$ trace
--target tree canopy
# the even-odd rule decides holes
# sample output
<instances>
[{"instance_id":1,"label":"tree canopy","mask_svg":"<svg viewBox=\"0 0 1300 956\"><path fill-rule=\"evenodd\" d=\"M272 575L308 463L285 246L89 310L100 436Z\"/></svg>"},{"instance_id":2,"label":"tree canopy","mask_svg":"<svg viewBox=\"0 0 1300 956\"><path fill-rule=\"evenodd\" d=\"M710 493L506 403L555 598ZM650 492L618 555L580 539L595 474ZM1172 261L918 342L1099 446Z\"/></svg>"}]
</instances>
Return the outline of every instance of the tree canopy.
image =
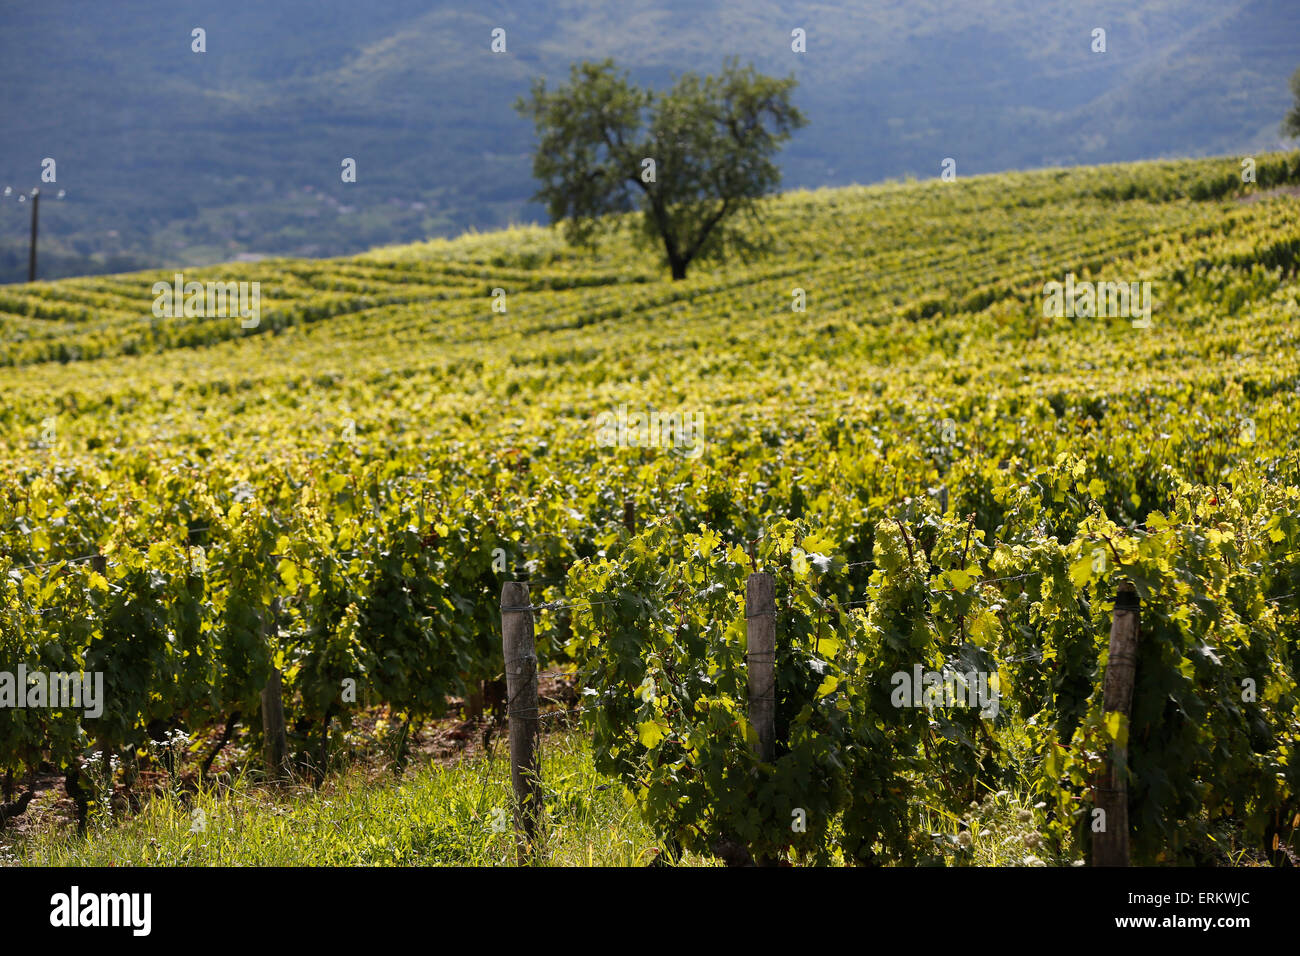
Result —
<instances>
[{"instance_id":1,"label":"tree canopy","mask_svg":"<svg viewBox=\"0 0 1300 956\"><path fill-rule=\"evenodd\" d=\"M780 172L773 159L779 148L807 119L789 102L796 80L768 77L731 59L716 77L685 73L664 93L638 88L609 60L573 64L569 83L548 91L544 79L535 80L529 97L518 100L516 109L533 119L539 139L532 172L542 184L534 199L545 204L552 222L564 224L568 242L593 246L600 231L614 224L613 214L641 211L644 238L661 247L674 279L683 279L691 262L751 251L763 243L754 229L741 229L741 220L757 221L756 200L779 185Z\"/></svg>"},{"instance_id":2,"label":"tree canopy","mask_svg":"<svg viewBox=\"0 0 1300 956\"><path fill-rule=\"evenodd\" d=\"M1300 138L1300 68L1298 68L1290 79L1290 87L1296 101L1285 117L1282 128L1283 135L1289 138Z\"/></svg>"}]
</instances>

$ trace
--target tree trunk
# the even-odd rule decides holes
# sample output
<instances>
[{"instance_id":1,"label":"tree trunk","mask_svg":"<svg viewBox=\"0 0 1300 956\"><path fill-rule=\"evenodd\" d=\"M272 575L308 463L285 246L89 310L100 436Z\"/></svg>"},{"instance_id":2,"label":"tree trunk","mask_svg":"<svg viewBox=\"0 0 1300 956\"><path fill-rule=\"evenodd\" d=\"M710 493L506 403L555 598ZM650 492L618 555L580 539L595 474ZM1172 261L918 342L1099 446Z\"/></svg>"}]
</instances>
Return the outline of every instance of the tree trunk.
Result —
<instances>
[{"instance_id":1,"label":"tree trunk","mask_svg":"<svg viewBox=\"0 0 1300 956\"><path fill-rule=\"evenodd\" d=\"M484 708L484 698L483 681L478 681L466 696L463 711L463 715L466 720L477 720L483 716Z\"/></svg>"},{"instance_id":2,"label":"tree trunk","mask_svg":"<svg viewBox=\"0 0 1300 956\"><path fill-rule=\"evenodd\" d=\"M408 713L403 724L395 750L395 755L392 768L395 775L401 777L406 766L409 734L411 725L411 717Z\"/></svg>"},{"instance_id":3,"label":"tree trunk","mask_svg":"<svg viewBox=\"0 0 1300 956\"><path fill-rule=\"evenodd\" d=\"M507 691L506 680L504 675L484 680L483 686L484 708L502 717L507 697Z\"/></svg>"},{"instance_id":4,"label":"tree trunk","mask_svg":"<svg viewBox=\"0 0 1300 956\"><path fill-rule=\"evenodd\" d=\"M266 772L271 779L283 778L286 774L288 758L288 746L283 707L281 673L278 669L273 669L261 693L261 708L263 727L263 740L264 762Z\"/></svg>"},{"instance_id":5,"label":"tree trunk","mask_svg":"<svg viewBox=\"0 0 1300 956\"><path fill-rule=\"evenodd\" d=\"M686 278L686 270L687 264L684 260L675 257L670 260L671 275L673 280L682 280Z\"/></svg>"},{"instance_id":6,"label":"tree trunk","mask_svg":"<svg viewBox=\"0 0 1300 956\"><path fill-rule=\"evenodd\" d=\"M80 785L80 768L75 765L67 769L64 779L65 791L74 803L78 833L83 835L86 831L89 812L89 792Z\"/></svg>"},{"instance_id":7,"label":"tree trunk","mask_svg":"<svg viewBox=\"0 0 1300 956\"><path fill-rule=\"evenodd\" d=\"M326 711L323 722L317 760L317 765L315 769L313 789L319 790L325 780L329 756L329 733L334 709L332 705Z\"/></svg>"},{"instance_id":8,"label":"tree trunk","mask_svg":"<svg viewBox=\"0 0 1300 956\"><path fill-rule=\"evenodd\" d=\"M1125 724L1131 719L1133 695L1136 675L1140 621L1140 602L1134 586L1129 580L1119 583L1115 600L1107 661L1103 683L1104 711L1120 713ZM1128 809L1128 747L1115 742L1109 748L1101 773L1101 781L1097 786L1096 808L1102 811L1100 828L1092 832L1092 866L1130 866L1130 844Z\"/></svg>"},{"instance_id":9,"label":"tree trunk","mask_svg":"<svg viewBox=\"0 0 1300 956\"><path fill-rule=\"evenodd\" d=\"M226 721L224 731L212 750L205 759L201 767L199 777L201 781L209 774L212 765L218 755L231 738L235 727L240 717L240 712L236 709Z\"/></svg>"}]
</instances>

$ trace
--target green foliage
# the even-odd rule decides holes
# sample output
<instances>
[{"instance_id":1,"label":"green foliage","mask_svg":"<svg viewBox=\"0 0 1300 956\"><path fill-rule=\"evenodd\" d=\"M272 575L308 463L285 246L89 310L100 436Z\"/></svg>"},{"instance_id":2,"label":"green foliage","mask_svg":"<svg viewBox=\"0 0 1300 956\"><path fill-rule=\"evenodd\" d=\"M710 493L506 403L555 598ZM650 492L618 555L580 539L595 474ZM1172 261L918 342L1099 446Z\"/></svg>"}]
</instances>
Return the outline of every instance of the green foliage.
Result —
<instances>
[{"instance_id":1,"label":"green foliage","mask_svg":"<svg viewBox=\"0 0 1300 956\"><path fill-rule=\"evenodd\" d=\"M512 798L508 752L499 747L493 756L476 755L450 764L415 767L400 781L352 774L330 779L320 794L307 789L262 788L250 777L203 787L194 793L167 792L150 800L140 812L89 839L52 829L10 837L0 847L0 862L36 866L256 866L508 866L516 863L515 837L507 821ZM542 753L546 831L540 866L640 866L655 858L654 834L594 768L587 744L575 734L551 734ZM692 856L686 863L708 863Z\"/></svg>"},{"instance_id":2,"label":"green foliage","mask_svg":"<svg viewBox=\"0 0 1300 956\"><path fill-rule=\"evenodd\" d=\"M871 863L974 860L974 845L931 836L985 795L1030 787L1043 859L1083 858L1098 762L1115 736L1128 735L1136 853L1143 862L1205 862L1226 830L1263 852L1295 843L1296 664L1300 659L1300 429L1296 198L1278 194L1247 203L1216 187L1195 203L1186 190L1236 173L1237 161L1203 160L796 194L762 201L776 248L751 262L666 282L619 232L594 259L567 248L556 230L530 229L387 250L345 261L244 264L237 278L264 282L264 328L218 319L152 319L151 274L18 286L1 296L0 489L0 670L103 668L111 690L101 719L76 711L0 708L0 770L79 766L101 746L124 752L173 727L193 731L253 712L270 668L282 670L290 725L346 722L367 702L418 717L442 714L449 698L502 674L498 606L502 580L529 580L543 667L581 672L597 760L663 835L710 854L724 835L758 854ZM757 761L746 717L744 583L756 566L777 576L778 749L772 764ZM1154 282L1153 328L1136 330L1128 320L1043 318L1042 284L1067 274ZM1112 600L1119 579L1133 579L1144 601L1138 705L1126 728L1100 706ZM895 706L891 676L916 667L996 674L1001 708ZM618 409L701 412L700 454L646 442L606 448L596 440L599 416ZM1257 158L1281 183L1300 175L1290 154ZM507 288L508 313L491 312L493 288ZM807 312L790 311L794 286L807 290ZM793 810L806 811L806 832L791 830Z\"/></svg>"},{"instance_id":3,"label":"green foliage","mask_svg":"<svg viewBox=\"0 0 1300 956\"><path fill-rule=\"evenodd\" d=\"M770 78L730 60L718 76L682 75L666 93L635 89L609 60L573 64L569 84L549 92L543 79L535 80L529 99L520 98L515 107L535 122L539 141L533 159L533 176L543 184L533 199L545 203L552 222L563 223L570 243L593 245L596 234L619 223L613 215L640 208L643 233L651 245L661 245L674 279L683 279L691 262L723 258L729 250L753 253L759 248L754 233L735 227L737 217L756 217L758 198L775 189L781 177L772 156L806 118L789 101L796 80Z\"/></svg>"},{"instance_id":4,"label":"green foliage","mask_svg":"<svg viewBox=\"0 0 1300 956\"><path fill-rule=\"evenodd\" d=\"M1294 102L1284 119L1281 130L1283 136L1289 138L1300 138L1300 68L1297 68L1290 78L1289 86L1294 99Z\"/></svg>"}]
</instances>

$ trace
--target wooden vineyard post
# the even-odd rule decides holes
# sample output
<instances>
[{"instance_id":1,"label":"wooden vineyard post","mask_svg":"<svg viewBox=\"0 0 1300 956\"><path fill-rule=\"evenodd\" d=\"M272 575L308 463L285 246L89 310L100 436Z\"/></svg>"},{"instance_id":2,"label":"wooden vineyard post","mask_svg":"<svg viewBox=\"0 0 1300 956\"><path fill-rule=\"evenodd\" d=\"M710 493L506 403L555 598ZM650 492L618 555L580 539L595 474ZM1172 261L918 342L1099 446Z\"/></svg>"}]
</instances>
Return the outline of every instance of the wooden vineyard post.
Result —
<instances>
[{"instance_id":1,"label":"wooden vineyard post","mask_svg":"<svg viewBox=\"0 0 1300 956\"><path fill-rule=\"evenodd\" d=\"M774 579L770 573L757 572L749 575L746 586L746 605L747 661L749 716L758 737L758 756L764 763L775 760L775 608Z\"/></svg>"},{"instance_id":2,"label":"wooden vineyard post","mask_svg":"<svg viewBox=\"0 0 1300 956\"><path fill-rule=\"evenodd\" d=\"M541 789L538 768L538 745L539 723L537 662L534 634L534 624L527 583L505 582L502 589L501 603L503 652L507 687L507 708L512 782L515 800L514 820L517 839L518 860L521 865L527 862L535 846L541 802Z\"/></svg>"},{"instance_id":3,"label":"wooden vineyard post","mask_svg":"<svg viewBox=\"0 0 1300 956\"><path fill-rule=\"evenodd\" d=\"M1126 730L1131 717L1136 668L1140 610L1140 602L1132 582L1125 581L1120 584L1116 595L1103 688L1105 714L1120 713ZM1128 756L1127 745L1112 744L1103 767L1094 813L1099 809L1102 813L1092 831L1092 866L1129 866L1129 831L1127 797Z\"/></svg>"},{"instance_id":4,"label":"wooden vineyard post","mask_svg":"<svg viewBox=\"0 0 1300 956\"><path fill-rule=\"evenodd\" d=\"M37 273L37 247L38 225L38 214L40 194L39 189L33 189L31 197L31 217L28 275L28 282L35 282Z\"/></svg>"},{"instance_id":5,"label":"wooden vineyard post","mask_svg":"<svg viewBox=\"0 0 1300 956\"><path fill-rule=\"evenodd\" d=\"M268 775L276 780L286 775L288 748L282 696L281 671L273 667L266 684L261 692L261 707L264 738L264 761ZM266 628L268 639L276 633L280 599L273 600Z\"/></svg>"}]
</instances>

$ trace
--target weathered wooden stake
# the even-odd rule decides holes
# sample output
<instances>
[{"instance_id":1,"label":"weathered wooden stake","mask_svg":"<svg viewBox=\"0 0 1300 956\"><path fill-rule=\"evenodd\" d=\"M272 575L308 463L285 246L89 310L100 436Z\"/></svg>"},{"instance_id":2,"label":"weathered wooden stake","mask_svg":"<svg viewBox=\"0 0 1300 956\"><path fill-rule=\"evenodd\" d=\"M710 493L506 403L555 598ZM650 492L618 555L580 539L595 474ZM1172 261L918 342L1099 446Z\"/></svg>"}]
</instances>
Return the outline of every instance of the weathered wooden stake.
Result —
<instances>
[{"instance_id":1,"label":"weathered wooden stake","mask_svg":"<svg viewBox=\"0 0 1300 956\"><path fill-rule=\"evenodd\" d=\"M749 574L746 586L746 616L749 716L759 739L758 757L766 763L775 760L775 608L774 580L771 574L763 572Z\"/></svg>"},{"instance_id":2,"label":"weathered wooden stake","mask_svg":"<svg viewBox=\"0 0 1300 956\"><path fill-rule=\"evenodd\" d=\"M507 708L512 781L515 798L515 824L518 859L521 865L527 862L535 845L541 801L541 789L538 768L538 745L539 723L537 661L535 646L533 617L527 584L522 582L504 582L501 599L503 650L507 688Z\"/></svg>"},{"instance_id":3,"label":"weathered wooden stake","mask_svg":"<svg viewBox=\"0 0 1300 956\"><path fill-rule=\"evenodd\" d=\"M279 668L273 668L265 686L261 692L261 708L264 737L264 761L268 775L274 779L284 778L287 770L288 750L286 727L283 708L281 674ZM273 601L266 628L268 640L276 634L279 608L279 598Z\"/></svg>"},{"instance_id":4,"label":"weathered wooden stake","mask_svg":"<svg viewBox=\"0 0 1300 956\"><path fill-rule=\"evenodd\" d=\"M38 214L40 194L39 189L33 189L31 197L31 219L28 278L28 282L36 282L37 268L37 247L38 225Z\"/></svg>"},{"instance_id":5,"label":"weathered wooden stake","mask_svg":"<svg viewBox=\"0 0 1300 956\"><path fill-rule=\"evenodd\" d=\"M1103 688L1105 713L1121 713L1126 728L1131 717L1133 693L1136 673L1140 610L1140 602L1133 584L1127 581L1120 584L1116 595ZM1102 828L1092 832L1092 866L1129 866L1129 837L1127 780L1128 772L1127 746L1113 744L1106 760L1097 789L1095 808L1104 812L1099 821Z\"/></svg>"}]
</instances>

